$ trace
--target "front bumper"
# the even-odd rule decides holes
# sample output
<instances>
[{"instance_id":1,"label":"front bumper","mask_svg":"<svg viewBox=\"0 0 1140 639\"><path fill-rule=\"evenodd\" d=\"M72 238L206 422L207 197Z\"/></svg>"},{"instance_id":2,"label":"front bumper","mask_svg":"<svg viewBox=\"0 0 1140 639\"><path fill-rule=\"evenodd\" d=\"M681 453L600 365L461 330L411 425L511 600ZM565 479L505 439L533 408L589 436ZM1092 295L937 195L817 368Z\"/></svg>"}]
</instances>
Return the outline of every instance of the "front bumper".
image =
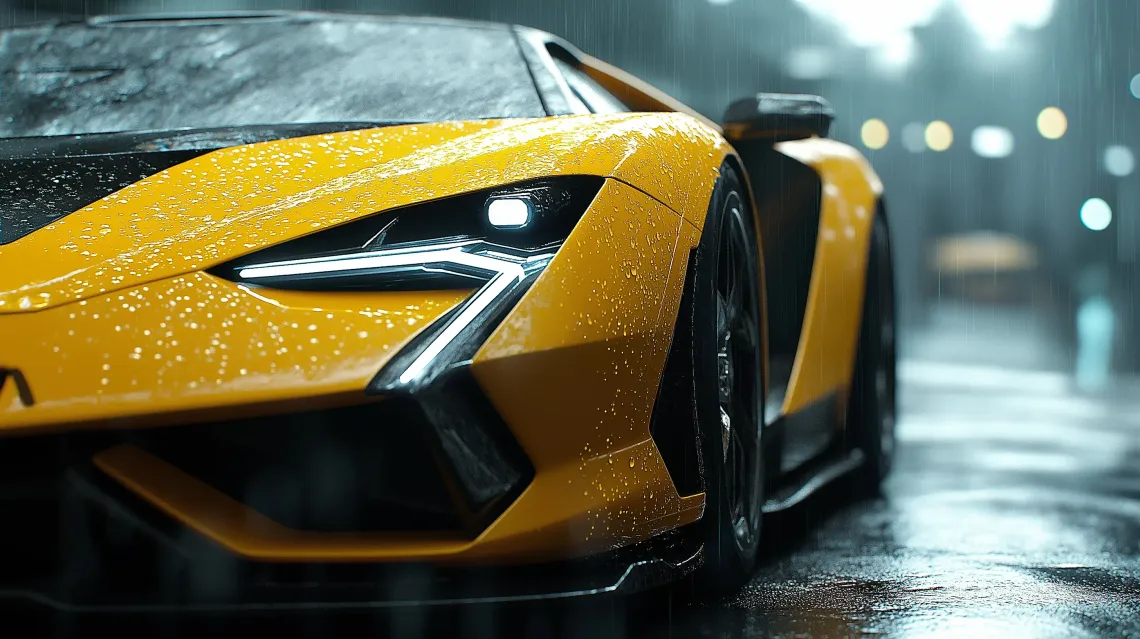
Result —
<instances>
[{"instance_id":1,"label":"front bumper","mask_svg":"<svg viewBox=\"0 0 1140 639\"><path fill-rule=\"evenodd\" d=\"M429 563L365 564L287 564L243 561L181 528L172 520L154 516L138 516L144 505L118 484L87 470L72 470L61 479L65 505L60 515L68 525L63 553L51 560L52 574L10 581L0 588L0 606L41 607L64 613L320 612L441 605L502 603L572 598L634 592L676 581L698 567L702 560L700 543L687 531L678 531L610 552L578 560L521 566L477 567L438 566ZM40 560L25 553L25 561Z\"/></svg>"},{"instance_id":2,"label":"front bumper","mask_svg":"<svg viewBox=\"0 0 1140 639\"><path fill-rule=\"evenodd\" d=\"M635 545L700 519L704 494L679 494L650 433L650 419L680 299L689 251L699 239L696 229L658 202L619 182L609 180L556 257L470 361L457 368L464 391L434 385L416 399L421 410L437 408L453 417L464 412L447 406L459 395L468 396L465 425L488 438L490 449L463 442L475 461L501 460L466 469L439 443L349 441L354 481L338 485L345 463L316 471L261 472L248 453L221 454L211 430L237 434L247 417L265 425L253 442L301 442L280 425L301 414L339 415L390 405L392 398L371 404L364 391L385 363L470 293L463 291L331 294L251 289L199 272L37 312L0 316L0 334L28 336L3 345L2 364L22 370L36 398L27 406L10 383L0 390L0 434L11 436L4 449L24 440L71 452L55 467L32 453L0 493L7 528L18 537L1 546L15 557L43 542L39 572L53 574L54 560L75 551L97 557L115 544L99 526L80 528L21 508L61 511L81 482L113 497L101 508L121 512L176 541L174 553L194 563L236 565L243 571L323 569L334 564L430 564L440 568L558 564ZM361 483L380 492L389 481L395 493L382 495L370 512L317 521L253 496L212 475L211 464L238 466L278 497L291 481L315 492L307 511L338 501L359 505ZM406 417L326 418L325 433L348 423L372 434L423 435L431 425ZM383 482L370 472L393 452L402 464ZM97 560L99 566L128 572L136 559L128 554ZM21 482L33 476L52 497L28 501ZM473 490L491 465L500 471L489 492ZM78 602L41 591L50 600ZM138 565L168 565L158 558ZM23 583L2 573L3 583Z\"/></svg>"}]
</instances>

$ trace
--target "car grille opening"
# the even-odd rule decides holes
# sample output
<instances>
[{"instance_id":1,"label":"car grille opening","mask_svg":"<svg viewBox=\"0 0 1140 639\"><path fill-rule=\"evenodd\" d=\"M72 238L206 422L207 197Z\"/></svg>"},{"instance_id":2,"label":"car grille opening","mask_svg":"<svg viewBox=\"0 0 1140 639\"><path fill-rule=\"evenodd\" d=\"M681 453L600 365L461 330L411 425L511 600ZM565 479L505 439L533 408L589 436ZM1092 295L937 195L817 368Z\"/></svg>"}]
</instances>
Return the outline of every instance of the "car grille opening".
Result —
<instances>
[{"instance_id":1,"label":"car grille opening","mask_svg":"<svg viewBox=\"0 0 1140 639\"><path fill-rule=\"evenodd\" d=\"M129 441L238 502L288 528L326 532L434 530L457 530L460 522L415 406L409 401L396 399L387 402L170 429L135 431Z\"/></svg>"}]
</instances>

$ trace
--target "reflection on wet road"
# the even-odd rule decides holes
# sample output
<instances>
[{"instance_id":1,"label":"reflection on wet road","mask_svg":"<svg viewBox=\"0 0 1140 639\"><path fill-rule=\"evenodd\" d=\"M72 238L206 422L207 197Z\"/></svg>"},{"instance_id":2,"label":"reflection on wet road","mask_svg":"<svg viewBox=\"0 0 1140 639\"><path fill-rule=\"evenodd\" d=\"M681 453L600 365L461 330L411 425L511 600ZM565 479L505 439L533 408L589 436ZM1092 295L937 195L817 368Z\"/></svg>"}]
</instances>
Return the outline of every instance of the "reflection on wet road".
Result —
<instances>
[{"instance_id":1,"label":"reflection on wet road","mask_svg":"<svg viewBox=\"0 0 1140 639\"><path fill-rule=\"evenodd\" d=\"M1123 387L1104 397L1082 396L1070 390L1069 376L977 366L910 363L904 366L898 464L881 500L843 505L808 530L806 540L774 554L758 572L752 584L723 610L691 608L673 628L674 636L839 636L865 634L915 637L956 635L976 637L1131 636L1140 632L1140 386Z\"/></svg>"}]
</instances>

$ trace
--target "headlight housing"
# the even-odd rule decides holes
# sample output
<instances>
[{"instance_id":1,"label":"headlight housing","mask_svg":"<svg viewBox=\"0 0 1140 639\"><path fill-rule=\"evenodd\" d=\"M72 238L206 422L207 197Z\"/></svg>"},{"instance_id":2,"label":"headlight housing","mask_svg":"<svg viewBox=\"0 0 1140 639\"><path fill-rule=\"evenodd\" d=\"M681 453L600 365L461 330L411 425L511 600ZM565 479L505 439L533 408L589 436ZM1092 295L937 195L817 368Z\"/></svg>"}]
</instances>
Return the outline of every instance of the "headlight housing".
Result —
<instances>
[{"instance_id":1,"label":"headlight housing","mask_svg":"<svg viewBox=\"0 0 1140 639\"><path fill-rule=\"evenodd\" d=\"M430 325L386 364L367 389L374 394L414 393L434 382L446 369L466 363L552 259L599 191L604 179L590 176L566 176L520 183L419 204L364 218L247 255L211 270L214 274L245 285L304 290L411 290L476 288L470 297Z\"/></svg>"},{"instance_id":2,"label":"headlight housing","mask_svg":"<svg viewBox=\"0 0 1140 639\"><path fill-rule=\"evenodd\" d=\"M603 178L591 176L566 176L557 178L534 180L413 205L360 219L252 253L212 269L211 273L243 284L302 290L364 290L466 288L490 280L487 261L466 256L504 254L509 262L552 253L566 239L600 189Z\"/></svg>"}]
</instances>

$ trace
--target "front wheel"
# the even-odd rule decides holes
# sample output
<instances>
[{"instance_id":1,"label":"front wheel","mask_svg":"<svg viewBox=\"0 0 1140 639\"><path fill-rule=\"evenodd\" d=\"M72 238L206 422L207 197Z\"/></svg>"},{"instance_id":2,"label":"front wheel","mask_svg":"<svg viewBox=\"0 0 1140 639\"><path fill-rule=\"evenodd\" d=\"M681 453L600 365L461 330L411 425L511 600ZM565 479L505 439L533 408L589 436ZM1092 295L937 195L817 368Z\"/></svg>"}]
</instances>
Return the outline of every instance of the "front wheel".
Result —
<instances>
[{"instance_id":1,"label":"front wheel","mask_svg":"<svg viewBox=\"0 0 1140 639\"><path fill-rule=\"evenodd\" d=\"M735 172L726 166L715 188L705 223L692 283L693 317L693 377L706 492L706 509L702 524L705 547L705 563L697 577L698 585L707 592L726 593L741 587L754 569L760 539L764 476L761 451L762 399L759 256L754 223Z\"/></svg>"}]
</instances>

